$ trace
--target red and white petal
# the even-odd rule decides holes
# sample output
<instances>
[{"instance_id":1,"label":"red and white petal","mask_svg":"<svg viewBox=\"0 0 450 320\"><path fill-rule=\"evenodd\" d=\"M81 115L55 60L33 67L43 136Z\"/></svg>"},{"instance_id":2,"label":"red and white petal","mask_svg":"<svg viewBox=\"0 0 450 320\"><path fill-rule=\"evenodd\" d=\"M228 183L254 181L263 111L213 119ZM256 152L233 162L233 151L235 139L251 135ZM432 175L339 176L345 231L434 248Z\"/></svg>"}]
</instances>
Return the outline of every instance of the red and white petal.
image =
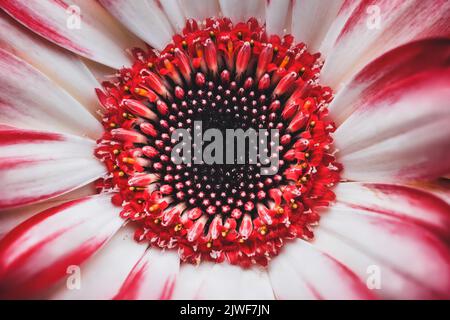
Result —
<instances>
[{"instance_id":1,"label":"red and white petal","mask_svg":"<svg viewBox=\"0 0 450 320\"><path fill-rule=\"evenodd\" d=\"M423 39L428 37L445 36L450 35L450 27L448 23L450 16L450 2L443 0L434 1L430 3L420 0L402 1L380 0L364 0L360 1L346 1L340 10L337 18L330 27L330 32L326 37L320 51L327 57L321 73L322 82L338 90L343 83L373 59L393 48L414 40Z\"/></svg>"},{"instance_id":2,"label":"red and white petal","mask_svg":"<svg viewBox=\"0 0 450 320\"><path fill-rule=\"evenodd\" d=\"M289 32L290 30L290 22L292 17L290 13L291 13L291 0L276 0L272 1L268 0L266 3L266 12L265 17L266 21L266 29L268 34L274 34L283 35L286 31ZM298 42L303 40L297 38Z\"/></svg>"},{"instance_id":3,"label":"red and white petal","mask_svg":"<svg viewBox=\"0 0 450 320\"><path fill-rule=\"evenodd\" d=\"M450 205L443 200L430 193L409 187L396 185L382 184L356 183L340 183L334 190L337 200L338 205L352 209L364 210L377 215L385 215L389 217L393 217L416 224L429 229L438 235L449 240L450 234Z\"/></svg>"},{"instance_id":4,"label":"red and white petal","mask_svg":"<svg viewBox=\"0 0 450 320\"><path fill-rule=\"evenodd\" d=\"M174 290L174 299L211 299L215 300L232 299L273 299L273 294L269 279L266 271L258 268L244 269L224 263L218 264L203 262L197 266L189 265L182 265Z\"/></svg>"},{"instance_id":5,"label":"red and white petal","mask_svg":"<svg viewBox=\"0 0 450 320\"><path fill-rule=\"evenodd\" d=\"M5 12L0 12L0 41L2 48L14 55L24 60L39 70L68 92L95 115L99 108L98 101L93 88L98 87L99 84L86 66L79 57L53 44L31 32L10 17Z\"/></svg>"},{"instance_id":6,"label":"red and white petal","mask_svg":"<svg viewBox=\"0 0 450 320\"><path fill-rule=\"evenodd\" d=\"M338 92L332 103L328 106L333 120L338 126L343 123L348 116L375 95L381 91L386 87L395 83L406 79L418 73L446 67L449 65L450 57L450 39L440 38L434 38L409 43L403 46L399 47L384 54L370 63L354 76L344 88Z\"/></svg>"},{"instance_id":7,"label":"red and white petal","mask_svg":"<svg viewBox=\"0 0 450 320\"><path fill-rule=\"evenodd\" d=\"M217 0L200 1L196 0L179 0L184 12L185 17L188 19L192 18L201 21L203 21L208 18L213 17L219 17L220 10L220 6Z\"/></svg>"},{"instance_id":8,"label":"red and white petal","mask_svg":"<svg viewBox=\"0 0 450 320\"><path fill-rule=\"evenodd\" d=\"M124 282L117 294L114 298L124 300L164 300L171 299L180 267L180 259L176 251L165 251L158 249L148 249L141 259L135 265Z\"/></svg>"},{"instance_id":9,"label":"red and white petal","mask_svg":"<svg viewBox=\"0 0 450 320\"><path fill-rule=\"evenodd\" d=\"M271 285L267 270L255 268L243 270L240 282L239 293L237 298L241 300L271 300L275 299L272 286Z\"/></svg>"},{"instance_id":10,"label":"red and white petal","mask_svg":"<svg viewBox=\"0 0 450 320\"><path fill-rule=\"evenodd\" d=\"M147 244L143 243L138 243L133 239L135 231L134 226L128 225L121 228L101 250L80 266L80 287L75 290L67 287L67 280L63 281L54 288L51 291L45 298L55 300L91 300L89 299L101 300L112 299L119 290L126 279L129 273L142 256L147 248Z\"/></svg>"},{"instance_id":11,"label":"red and white petal","mask_svg":"<svg viewBox=\"0 0 450 320\"><path fill-rule=\"evenodd\" d=\"M450 69L441 70L437 69L412 76L388 86L372 97L354 112L335 132L336 147L339 151L339 159L344 167L343 177L351 180L377 182L396 182L436 178L450 171L450 125L450 109L447 104L450 99Z\"/></svg>"},{"instance_id":12,"label":"red and white petal","mask_svg":"<svg viewBox=\"0 0 450 320\"><path fill-rule=\"evenodd\" d=\"M67 49L85 57L117 69L130 64L130 60L124 50L140 44L140 42L123 29L105 10L100 4L95 1L72 0L56 1L45 0L41 1L0 0L0 5L5 11L28 28L49 40Z\"/></svg>"},{"instance_id":13,"label":"red and white petal","mask_svg":"<svg viewBox=\"0 0 450 320\"><path fill-rule=\"evenodd\" d=\"M292 265L289 260L280 255L271 261L269 266L268 273L271 283L273 289L274 295L277 300L312 300L321 299L318 295L299 273L296 266Z\"/></svg>"},{"instance_id":14,"label":"red and white petal","mask_svg":"<svg viewBox=\"0 0 450 320\"><path fill-rule=\"evenodd\" d=\"M186 19L182 8L178 0L165 0L160 2L162 7L162 9L165 13L168 19L176 32L177 33L181 33L186 23Z\"/></svg>"},{"instance_id":15,"label":"red and white petal","mask_svg":"<svg viewBox=\"0 0 450 320\"><path fill-rule=\"evenodd\" d=\"M373 296L365 284L352 272L343 265L331 257L318 250L303 240L297 240L293 243L289 244L288 243L278 258L274 260L269 267L269 272L276 297L282 299L372 299Z\"/></svg>"},{"instance_id":16,"label":"red and white petal","mask_svg":"<svg viewBox=\"0 0 450 320\"><path fill-rule=\"evenodd\" d=\"M352 209L332 208L322 215L320 227L315 230L315 239L313 243L316 247L338 260L358 275L361 280L369 285L376 279L375 284L380 285L372 287L379 296L386 299L407 299L450 298L450 252L448 246L427 230L411 223L387 216L370 214L366 211Z\"/></svg>"},{"instance_id":17,"label":"red and white petal","mask_svg":"<svg viewBox=\"0 0 450 320\"><path fill-rule=\"evenodd\" d=\"M173 34L172 26L156 1L152 0L129 1L125 0L100 0L100 3L115 17L132 32L146 42L158 50L162 50L171 41Z\"/></svg>"},{"instance_id":18,"label":"red and white petal","mask_svg":"<svg viewBox=\"0 0 450 320\"><path fill-rule=\"evenodd\" d=\"M37 214L14 229L0 242L0 297L5 298L26 298L31 297L49 288L65 276L69 266L79 266L96 252L110 239L123 223L119 215L120 208L113 206L109 195L100 195L72 201Z\"/></svg>"},{"instance_id":19,"label":"red and white petal","mask_svg":"<svg viewBox=\"0 0 450 320\"><path fill-rule=\"evenodd\" d=\"M24 61L0 48L0 85L2 89L0 93L0 123L32 129L70 133L98 137L102 131L100 123L76 100L41 72Z\"/></svg>"},{"instance_id":20,"label":"red and white petal","mask_svg":"<svg viewBox=\"0 0 450 320\"><path fill-rule=\"evenodd\" d=\"M80 57L86 67L87 67L98 83L102 83L105 81L110 81L116 77L117 70L104 65L94 61L86 58ZM98 97L96 94L97 102L98 104Z\"/></svg>"},{"instance_id":21,"label":"red and white petal","mask_svg":"<svg viewBox=\"0 0 450 320\"><path fill-rule=\"evenodd\" d=\"M94 141L74 136L18 129L9 127L1 127L0 132L0 179L2 183L2 188L0 192L0 208L3 209L26 205L52 198L76 189L93 181L104 174L105 168L93 155L95 145Z\"/></svg>"},{"instance_id":22,"label":"red and white petal","mask_svg":"<svg viewBox=\"0 0 450 320\"><path fill-rule=\"evenodd\" d=\"M450 180L445 178L446 179L439 179L435 181L429 182L419 182L411 185L411 187L430 193L438 197L450 205Z\"/></svg>"},{"instance_id":23,"label":"red and white petal","mask_svg":"<svg viewBox=\"0 0 450 320\"><path fill-rule=\"evenodd\" d=\"M264 0L249 0L245 1L235 0L219 0L220 6L223 16L229 18L235 23L244 22L253 17L258 19L260 22L264 23L264 15L265 9Z\"/></svg>"},{"instance_id":24,"label":"red and white petal","mask_svg":"<svg viewBox=\"0 0 450 320\"><path fill-rule=\"evenodd\" d=\"M55 198L43 202L21 207L10 209L0 211L0 240L9 232L23 222L40 212L69 201L96 194L95 186L94 182Z\"/></svg>"},{"instance_id":25,"label":"red and white petal","mask_svg":"<svg viewBox=\"0 0 450 320\"><path fill-rule=\"evenodd\" d=\"M322 42L330 28L330 27L337 15L342 4L343 0L338 0L328 1L325 6L324 3L320 1L308 0L297 0L293 2L292 13L292 23L291 32L297 41L306 43L310 49L310 51L318 51ZM278 1L274 1L275 4Z\"/></svg>"},{"instance_id":26,"label":"red and white petal","mask_svg":"<svg viewBox=\"0 0 450 320\"><path fill-rule=\"evenodd\" d=\"M182 264L180 268L176 283L173 294L173 300L188 300L201 299L200 293L204 284L205 280L212 269L213 264L208 262L203 262L198 265L188 264Z\"/></svg>"}]
</instances>

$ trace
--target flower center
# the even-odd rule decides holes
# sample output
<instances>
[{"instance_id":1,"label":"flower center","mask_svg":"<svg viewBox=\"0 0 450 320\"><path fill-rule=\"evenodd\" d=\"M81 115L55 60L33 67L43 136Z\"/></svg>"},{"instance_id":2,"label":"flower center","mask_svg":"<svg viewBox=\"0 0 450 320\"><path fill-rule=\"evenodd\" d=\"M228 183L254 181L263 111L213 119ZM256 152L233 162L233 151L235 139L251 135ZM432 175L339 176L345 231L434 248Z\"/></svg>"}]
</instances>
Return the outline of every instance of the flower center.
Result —
<instances>
[{"instance_id":1,"label":"flower center","mask_svg":"<svg viewBox=\"0 0 450 320\"><path fill-rule=\"evenodd\" d=\"M320 220L316 208L328 205L335 197L330 189L339 179L340 164L335 163L331 147L334 125L327 117L327 106L332 98L331 89L320 85L317 80L321 65L318 54L310 54L303 43L293 45L293 36L268 36L255 19L234 25L228 18L206 20L201 29L195 20L189 20L182 34L173 37L174 42L161 51L134 49L135 64L131 67L120 70L115 81L103 83L104 91L96 90L104 109L104 135L98 141L96 156L104 162L110 174L98 181L98 191L113 191L113 204L122 207L121 216L136 226L135 239L162 248L177 248L181 259L186 262L197 263L202 260L220 262L225 261L245 267L255 264L266 265L279 251L286 239L312 239L312 226ZM191 144L176 139L180 129L188 133ZM203 139L214 129L215 139ZM177 153L183 161L174 161ZM209 152L213 143L215 152Z\"/></svg>"}]
</instances>

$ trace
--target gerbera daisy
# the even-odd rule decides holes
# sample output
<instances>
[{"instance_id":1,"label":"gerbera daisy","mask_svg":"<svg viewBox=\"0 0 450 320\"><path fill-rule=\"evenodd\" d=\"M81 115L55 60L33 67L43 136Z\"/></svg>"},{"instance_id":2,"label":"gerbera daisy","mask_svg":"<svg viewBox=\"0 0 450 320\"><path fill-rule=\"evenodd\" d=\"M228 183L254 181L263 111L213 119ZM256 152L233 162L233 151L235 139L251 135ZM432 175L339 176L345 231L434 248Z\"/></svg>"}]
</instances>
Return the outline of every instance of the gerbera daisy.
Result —
<instances>
[{"instance_id":1,"label":"gerbera daisy","mask_svg":"<svg viewBox=\"0 0 450 320\"><path fill-rule=\"evenodd\" d=\"M57 0L34 1L0 0L0 182L0 298L91 299L444 299L450 298L450 196L447 177L450 170L450 1L400 1L178 0ZM261 172L261 164L211 164L204 161L174 163L173 152L178 150L173 134L179 129L195 132L197 120L207 129L276 129L280 143L271 145L278 156L278 172L267 176Z\"/></svg>"}]
</instances>

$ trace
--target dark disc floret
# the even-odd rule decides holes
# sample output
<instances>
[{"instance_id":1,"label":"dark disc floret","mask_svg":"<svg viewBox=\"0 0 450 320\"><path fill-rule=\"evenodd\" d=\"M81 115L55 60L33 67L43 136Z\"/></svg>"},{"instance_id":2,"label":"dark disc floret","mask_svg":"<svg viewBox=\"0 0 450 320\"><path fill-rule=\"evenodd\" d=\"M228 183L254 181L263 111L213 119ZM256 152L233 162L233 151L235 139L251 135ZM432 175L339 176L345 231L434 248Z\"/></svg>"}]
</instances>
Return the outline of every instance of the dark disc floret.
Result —
<instances>
[{"instance_id":1,"label":"dark disc floret","mask_svg":"<svg viewBox=\"0 0 450 320\"><path fill-rule=\"evenodd\" d=\"M106 164L109 174L97 182L98 192L114 192L113 203L122 207L121 216L136 227L135 239L160 248L177 248L182 261L194 263L204 260L219 262L226 261L245 267L255 264L266 265L271 258L277 255L286 240L298 238L307 240L313 238L313 227L319 220L318 208L326 206L335 198L330 188L339 181L340 165L336 163L333 154L331 133L336 129L328 117L327 105L332 99L332 89L320 85L318 81L321 66L319 54L310 54L303 43L294 44L292 36L267 35L265 29L254 19L234 25L228 18L207 19L201 26L194 20L189 20L182 34L173 37L173 41L163 51L132 49L135 61L132 67L119 70L114 81L104 82L103 89L96 92L103 107L103 123L105 131L96 148L96 156ZM223 164L189 163L175 164L171 155L177 143L171 136L176 129L185 129L192 133L196 122L201 121L204 130L214 128L224 132L228 129L278 129L278 143L279 171L272 175L261 175L261 164Z\"/></svg>"}]
</instances>

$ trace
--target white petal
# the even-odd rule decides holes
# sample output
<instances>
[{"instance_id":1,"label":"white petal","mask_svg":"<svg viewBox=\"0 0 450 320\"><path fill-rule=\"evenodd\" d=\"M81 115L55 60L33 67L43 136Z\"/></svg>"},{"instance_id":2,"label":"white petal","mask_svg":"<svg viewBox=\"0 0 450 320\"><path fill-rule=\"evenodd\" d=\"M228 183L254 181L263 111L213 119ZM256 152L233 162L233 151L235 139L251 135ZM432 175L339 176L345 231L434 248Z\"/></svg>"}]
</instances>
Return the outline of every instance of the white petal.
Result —
<instances>
[{"instance_id":1,"label":"white petal","mask_svg":"<svg viewBox=\"0 0 450 320\"><path fill-rule=\"evenodd\" d=\"M38 213L47 209L61 204L69 201L96 194L95 186L94 183L90 183L90 184L55 198L50 199L46 201L22 207L12 209L0 210L0 239L2 239L7 233L26 220Z\"/></svg>"},{"instance_id":2,"label":"white petal","mask_svg":"<svg viewBox=\"0 0 450 320\"><path fill-rule=\"evenodd\" d=\"M69 274L71 267L78 267L107 243L124 222L119 215L120 208L113 206L109 195L100 195L76 200L40 213L20 225L9 233L0 243L0 296L10 298L22 298L31 297L46 290Z\"/></svg>"},{"instance_id":3,"label":"white petal","mask_svg":"<svg viewBox=\"0 0 450 320\"><path fill-rule=\"evenodd\" d=\"M75 55L53 44L29 31L3 12L0 12L0 41L4 49L26 61L45 74L57 84L68 92L93 114L95 115L99 108L98 102L94 88L99 86L99 84L81 60Z\"/></svg>"},{"instance_id":4,"label":"white petal","mask_svg":"<svg viewBox=\"0 0 450 320\"><path fill-rule=\"evenodd\" d=\"M290 26L292 18L292 8L290 0L276 0L272 1L266 1L266 28L268 35L273 34L282 35L286 32L290 32ZM302 41L304 40L296 38L296 41ZM298 16L294 16L296 21L297 17Z\"/></svg>"},{"instance_id":5,"label":"white petal","mask_svg":"<svg viewBox=\"0 0 450 320\"><path fill-rule=\"evenodd\" d=\"M320 299L319 295L312 288L299 273L296 266L291 263L289 258L283 255L281 255L272 260L269 266L268 273L274 293L276 300L311 300Z\"/></svg>"},{"instance_id":6,"label":"white petal","mask_svg":"<svg viewBox=\"0 0 450 320\"><path fill-rule=\"evenodd\" d=\"M289 267L285 270L292 270L297 273L297 277L291 273L301 286L289 288L287 282L285 285L274 287L277 297L294 298L339 299L369 299L373 298L367 287L349 270L344 266L329 256L316 249L310 244L302 240L297 240L292 243L287 244L281 253L279 259L283 259L283 263ZM270 266L270 274L276 273L277 264ZM284 275L289 279L289 274Z\"/></svg>"},{"instance_id":7,"label":"white petal","mask_svg":"<svg viewBox=\"0 0 450 320\"><path fill-rule=\"evenodd\" d=\"M85 135L92 137L99 137L102 131L101 125L81 104L42 73L24 61L4 50L0 48L0 85L2 89L0 92L0 123L5 123L19 127Z\"/></svg>"},{"instance_id":8,"label":"white petal","mask_svg":"<svg viewBox=\"0 0 450 320\"><path fill-rule=\"evenodd\" d=\"M362 281L371 285L375 292L383 298L388 299L407 299L446 298L450 297L450 276L448 272L450 265L450 253L447 246L425 229L416 226L407 222L385 216L369 214L360 210L348 210L332 208L323 214L320 225L315 232L314 245L338 260L358 275Z\"/></svg>"},{"instance_id":9,"label":"white petal","mask_svg":"<svg viewBox=\"0 0 450 320\"><path fill-rule=\"evenodd\" d=\"M418 73L439 69L444 69L448 66L448 62L450 58L450 40L442 38L433 38L409 43L388 52L371 62L359 72L339 91L329 107L330 115L335 123L339 126L356 110L373 97L390 85L403 81Z\"/></svg>"},{"instance_id":10,"label":"white petal","mask_svg":"<svg viewBox=\"0 0 450 320\"><path fill-rule=\"evenodd\" d=\"M136 300L152 300L157 299L162 300L171 299L176 282L180 266L180 260L177 252L172 250L165 251L157 249L149 249L136 264L131 271L115 297L115 299Z\"/></svg>"},{"instance_id":11,"label":"white petal","mask_svg":"<svg viewBox=\"0 0 450 320\"><path fill-rule=\"evenodd\" d=\"M333 191L335 192L338 204L350 208L365 210L376 215L385 215L414 223L427 228L436 234L445 238L450 238L450 206L444 201L430 193L409 187L397 185L360 183L352 183L340 183Z\"/></svg>"},{"instance_id":12,"label":"white petal","mask_svg":"<svg viewBox=\"0 0 450 320\"><path fill-rule=\"evenodd\" d=\"M95 145L94 141L74 136L16 129L2 127L0 131L0 177L3 187L0 193L0 208L10 208L38 202L61 195L87 184L99 178L105 171L104 165L96 159L93 153Z\"/></svg>"},{"instance_id":13,"label":"white petal","mask_svg":"<svg viewBox=\"0 0 450 320\"><path fill-rule=\"evenodd\" d=\"M213 17L219 17L220 7L218 1L216 0L201 1L195 0L179 0L186 18L188 19L192 18L201 21L203 21L208 18Z\"/></svg>"},{"instance_id":14,"label":"white petal","mask_svg":"<svg viewBox=\"0 0 450 320\"><path fill-rule=\"evenodd\" d=\"M179 275L174 290L174 299L211 299L215 300L234 299L273 299L273 292L266 271L258 268L245 269L224 263L216 264L206 262L202 262L197 266L186 264L181 266Z\"/></svg>"},{"instance_id":15,"label":"white petal","mask_svg":"<svg viewBox=\"0 0 450 320\"><path fill-rule=\"evenodd\" d=\"M356 2L349 1L344 4L330 30L320 50L326 57L324 66L321 73L321 81L338 91L347 80L373 59L390 50L407 42L428 37L445 36L449 35L450 2L443 0L434 1L430 3L418 0L404 1L395 1L377 0L369 2Z\"/></svg>"},{"instance_id":16,"label":"white petal","mask_svg":"<svg viewBox=\"0 0 450 320\"><path fill-rule=\"evenodd\" d=\"M133 237L135 230L134 226L128 225L119 230L107 244L94 256L80 266L81 279L79 289L75 289L68 287L65 281L52 290L46 299L67 300L88 300L93 299L97 300L112 299L118 291L135 264L142 256L147 248L147 244L137 243Z\"/></svg>"},{"instance_id":17,"label":"white petal","mask_svg":"<svg viewBox=\"0 0 450 320\"><path fill-rule=\"evenodd\" d=\"M238 0L219 0L220 6L223 16L231 19L233 23L246 22L248 19L253 17L258 19L258 21L264 23L264 10L265 12L264 0L248 0L244 1Z\"/></svg>"},{"instance_id":18,"label":"white petal","mask_svg":"<svg viewBox=\"0 0 450 320\"><path fill-rule=\"evenodd\" d=\"M125 52L126 49L143 45L127 32L95 1L73 0L64 2L56 1L38 1L26 2L14 0L15 1L3 1L1 7L9 14L33 31L63 47L76 53L114 68L119 68L125 65L129 65L131 61Z\"/></svg>"},{"instance_id":19,"label":"white petal","mask_svg":"<svg viewBox=\"0 0 450 320\"><path fill-rule=\"evenodd\" d=\"M291 31L297 42L303 42L307 44L311 52L318 51L322 42L330 28L330 27L337 15L343 1L341 0L334 0L325 2L312 0L297 0L293 2L292 15L292 29Z\"/></svg>"},{"instance_id":20,"label":"white petal","mask_svg":"<svg viewBox=\"0 0 450 320\"><path fill-rule=\"evenodd\" d=\"M164 13L155 0L141 0L137 1L115 0L100 0L100 3L114 16L131 31L156 49L162 50L170 43L173 35L173 31L170 23Z\"/></svg>"},{"instance_id":21,"label":"white petal","mask_svg":"<svg viewBox=\"0 0 450 320\"><path fill-rule=\"evenodd\" d=\"M432 71L417 74L397 83L391 84L370 98L349 117L335 132L336 147L339 151L339 160L344 166L343 177L352 180L378 182L396 182L436 178L450 171L450 125L450 109L447 104L450 99L450 69L444 70L437 69Z\"/></svg>"},{"instance_id":22,"label":"white petal","mask_svg":"<svg viewBox=\"0 0 450 320\"><path fill-rule=\"evenodd\" d=\"M185 26L185 21L186 19L183 11L178 0L160 0L162 7L162 8L166 14L167 17L171 23L175 31L178 33L182 32L182 31Z\"/></svg>"}]
</instances>

